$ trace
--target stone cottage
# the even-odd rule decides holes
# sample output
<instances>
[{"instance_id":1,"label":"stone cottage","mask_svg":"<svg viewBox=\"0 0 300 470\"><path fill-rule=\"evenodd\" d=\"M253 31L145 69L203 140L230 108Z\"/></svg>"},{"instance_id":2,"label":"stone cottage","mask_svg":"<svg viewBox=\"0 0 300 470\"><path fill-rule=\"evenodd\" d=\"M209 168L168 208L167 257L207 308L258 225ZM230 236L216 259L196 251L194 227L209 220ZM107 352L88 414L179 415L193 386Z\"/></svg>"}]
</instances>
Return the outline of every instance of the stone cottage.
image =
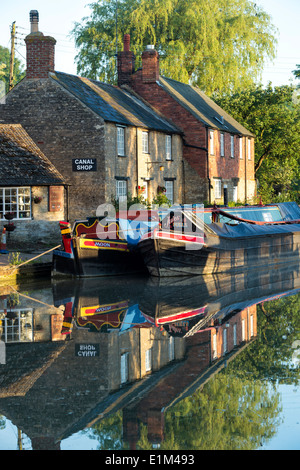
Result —
<instances>
[{"instance_id":1,"label":"stone cottage","mask_svg":"<svg viewBox=\"0 0 300 470\"><path fill-rule=\"evenodd\" d=\"M26 132L20 124L0 124L0 226L1 234L5 225L15 226L12 234L7 230L12 242L33 244L37 241L47 244L61 241L61 237L58 222L67 216L68 210L66 205L68 188L63 177L41 151ZM12 220L7 220L8 214L11 214Z\"/></svg>"},{"instance_id":2,"label":"stone cottage","mask_svg":"<svg viewBox=\"0 0 300 470\"><path fill-rule=\"evenodd\" d=\"M246 129L210 99L198 88L161 76L159 68L159 55L153 46L148 46L142 54L142 67L135 71L135 56L130 50L130 35L124 35L124 50L118 53L118 86L123 87L129 87L142 97L183 131L184 191L184 201L188 203L199 202L220 203L231 201L251 202L255 194L254 155L254 135Z\"/></svg>"},{"instance_id":3,"label":"stone cottage","mask_svg":"<svg viewBox=\"0 0 300 470\"><path fill-rule=\"evenodd\" d=\"M133 197L140 193L146 199L153 200L160 188L165 188L171 202L183 202L182 187L182 141L181 132L176 126L136 95L134 91L55 71L54 61L56 40L38 31L38 12L32 11L30 15L31 21L31 32L25 39L27 51L27 68L26 77L6 95L6 104L0 107L0 123L20 123L70 185L69 196L69 221L94 215L100 204L124 197L130 193Z\"/></svg>"}]
</instances>

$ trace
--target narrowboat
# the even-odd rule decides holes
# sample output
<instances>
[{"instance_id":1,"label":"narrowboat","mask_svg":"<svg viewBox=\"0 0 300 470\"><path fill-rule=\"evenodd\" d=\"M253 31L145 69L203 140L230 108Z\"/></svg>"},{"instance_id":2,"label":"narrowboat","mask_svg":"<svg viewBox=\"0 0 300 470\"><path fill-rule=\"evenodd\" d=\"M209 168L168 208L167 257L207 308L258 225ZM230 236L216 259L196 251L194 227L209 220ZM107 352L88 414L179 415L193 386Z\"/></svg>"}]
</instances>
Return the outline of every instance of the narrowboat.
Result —
<instances>
[{"instance_id":1,"label":"narrowboat","mask_svg":"<svg viewBox=\"0 0 300 470\"><path fill-rule=\"evenodd\" d=\"M145 266L141 254L137 248L137 244L142 235L151 231L159 223L155 213L149 216L148 211L140 211L138 217L132 219L120 217L113 218L105 217L100 218L92 217L79 221L75 221L73 228L69 222L62 221L59 223L62 237L62 248L53 252L52 273L52 277L67 275L74 277L84 277L109 276L131 274L139 272L145 272ZM154 220L147 220L153 215Z\"/></svg>"},{"instance_id":2,"label":"narrowboat","mask_svg":"<svg viewBox=\"0 0 300 470\"><path fill-rule=\"evenodd\" d=\"M234 274L246 270L275 269L282 264L298 262L300 258L300 209L296 203L281 203L275 205L261 206L247 206L240 208L219 208L215 206L209 210L196 210L178 207L166 215L159 226L151 232L144 234L138 244L140 252L150 275L159 277L205 275L225 273Z\"/></svg>"}]
</instances>

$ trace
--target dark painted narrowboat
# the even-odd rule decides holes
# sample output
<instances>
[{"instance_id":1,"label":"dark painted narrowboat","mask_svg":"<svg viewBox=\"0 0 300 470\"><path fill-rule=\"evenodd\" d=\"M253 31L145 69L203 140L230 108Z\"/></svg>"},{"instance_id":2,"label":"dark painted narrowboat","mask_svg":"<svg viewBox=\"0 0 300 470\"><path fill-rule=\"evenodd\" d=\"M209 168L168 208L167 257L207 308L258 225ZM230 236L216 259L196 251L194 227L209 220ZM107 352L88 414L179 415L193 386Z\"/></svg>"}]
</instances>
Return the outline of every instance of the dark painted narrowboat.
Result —
<instances>
[{"instance_id":1,"label":"dark painted narrowboat","mask_svg":"<svg viewBox=\"0 0 300 470\"><path fill-rule=\"evenodd\" d=\"M166 215L161 224L150 233L145 234L138 243L139 249L150 274L157 277L178 276L205 275L224 273L232 274L241 272L246 269L276 269L279 265L300 261L300 211L298 205L294 203L282 203L277 205L267 206L250 206L242 208L232 208L222 209L215 207L209 211L199 211L178 208Z\"/></svg>"}]
</instances>

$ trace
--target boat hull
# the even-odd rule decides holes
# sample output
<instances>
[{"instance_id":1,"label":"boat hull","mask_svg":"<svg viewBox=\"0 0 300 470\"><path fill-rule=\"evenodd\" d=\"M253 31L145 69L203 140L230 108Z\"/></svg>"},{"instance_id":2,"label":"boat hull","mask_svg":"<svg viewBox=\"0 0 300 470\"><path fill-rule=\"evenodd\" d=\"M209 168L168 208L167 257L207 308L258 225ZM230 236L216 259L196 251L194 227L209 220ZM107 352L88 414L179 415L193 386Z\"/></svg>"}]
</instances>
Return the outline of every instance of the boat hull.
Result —
<instances>
[{"instance_id":1,"label":"boat hull","mask_svg":"<svg viewBox=\"0 0 300 470\"><path fill-rule=\"evenodd\" d=\"M126 242L106 240L84 239L77 239L73 251L73 259L67 258L65 253L56 251L53 256L53 278L62 275L70 275L76 277L88 277L111 276L133 274L146 271L141 255L138 250L131 250Z\"/></svg>"},{"instance_id":2,"label":"boat hull","mask_svg":"<svg viewBox=\"0 0 300 470\"><path fill-rule=\"evenodd\" d=\"M154 236L140 241L139 246L140 251L148 270L151 275L161 277L218 274L222 273L231 274L242 272L246 269L270 269L290 262L294 263L300 260L300 231L292 231L288 233L272 233L268 235L252 237L229 238L210 235L206 235L204 246L194 247L178 240L158 238Z\"/></svg>"}]
</instances>

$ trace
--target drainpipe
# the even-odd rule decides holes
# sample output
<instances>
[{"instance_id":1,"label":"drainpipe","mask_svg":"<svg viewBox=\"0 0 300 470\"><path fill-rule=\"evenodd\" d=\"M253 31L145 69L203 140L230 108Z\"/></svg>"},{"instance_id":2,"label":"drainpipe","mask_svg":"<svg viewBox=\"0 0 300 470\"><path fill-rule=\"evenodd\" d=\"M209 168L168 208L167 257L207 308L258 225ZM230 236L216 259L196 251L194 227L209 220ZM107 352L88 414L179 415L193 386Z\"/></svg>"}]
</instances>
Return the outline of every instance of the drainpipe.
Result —
<instances>
[{"instance_id":1,"label":"drainpipe","mask_svg":"<svg viewBox=\"0 0 300 470\"><path fill-rule=\"evenodd\" d=\"M66 220L69 221L69 185L65 185L66 195L66 212L65 217L66 215Z\"/></svg>"},{"instance_id":2,"label":"drainpipe","mask_svg":"<svg viewBox=\"0 0 300 470\"><path fill-rule=\"evenodd\" d=\"M245 137L245 204L247 204L247 161L248 157L247 153L248 143L248 137Z\"/></svg>"},{"instance_id":3,"label":"drainpipe","mask_svg":"<svg viewBox=\"0 0 300 470\"><path fill-rule=\"evenodd\" d=\"M138 183L139 179L138 164L138 129L136 126L136 194L138 197Z\"/></svg>"}]
</instances>

